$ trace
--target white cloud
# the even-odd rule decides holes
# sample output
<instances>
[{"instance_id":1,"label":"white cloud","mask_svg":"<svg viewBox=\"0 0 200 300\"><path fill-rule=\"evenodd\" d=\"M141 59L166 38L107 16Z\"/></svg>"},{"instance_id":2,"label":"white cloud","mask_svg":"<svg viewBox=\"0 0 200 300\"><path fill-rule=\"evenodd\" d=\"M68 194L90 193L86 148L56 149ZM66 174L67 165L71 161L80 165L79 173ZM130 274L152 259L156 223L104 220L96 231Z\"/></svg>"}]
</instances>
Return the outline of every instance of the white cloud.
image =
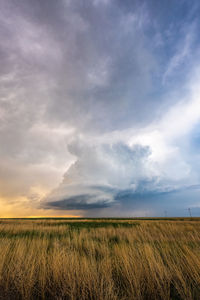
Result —
<instances>
[{"instance_id":1,"label":"white cloud","mask_svg":"<svg viewBox=\"0 0 200 300\"><path fill-rule=\"evenodd\" d=\"M40 184L44 187L45 193L57 186L62 179L62 174L67 170L62 183L49 197L53 201L82 194L93 196L88 198L89 203L93 202L105 205L104 200L113 204L115 192L129 189L135 191L141 188L141 182L145 182L144 189L155 190L164 190L197 182L193 167L181 149L181 142L199 122L199 78L193 76L187 88L188 93L175 98L173 106L169 109L170 99L164 97L162 88L158 83L162 69L159 65L162 58L161 47L155 51L154 44L171 47L152 25L148 4L140 5L133 1L128 6L122 1L89 1L84 5L79 1L50 1L46 6L45 1L35 2L22 1L18 4L12 1L2 1L0 16L1 27L0 52L1 67L0 74L0 162L4 171L0 175L4 187L1 191L2 196L14 199L12 195L34 198L31 194L40 189ZM164 75L164 81L174 75L190 55L196 32L192 26L175 44L174 55L168 61L168 66ZM162 103L166 103L167 111L159 114L163 109ZM76 142L72 143L74 137Z\"/></svg>"},{"instance_id":2,"label":"white cloud","mask_svg":"<svg viewBox=\"0 0 200 300\"><path fill-rule=\"evenodd\" d=\"M200 90L199 86L200 78L195 75L188 84L188 94L182 95L182 99L164 113L160 119L139 130L131 129L109 133L97 137L93 136L83 135L81 139L75 141L69 148L70 152L76 157L76 162L68 169L60 186L47 197L46 201L53 201L54 205L58 200L58 207L61 200L65 199L65 205L63 204L62 208L67 208L67 201L73 198L76 203L76 197L87 195L89 203L98 203L105 200L109 203L113 202L118 192L126 190L132 191L133 194L138 192L142 187L145 193L152 192L162 192L184 188L191 185L199 184L199 178L193 165L189 162L188 158L182 150L181 145L182 140L187 139L190 133L200 122ZM74 207L78 209L80 203L78 201ZM80 206L83 207L82 201Z\"/></svg>"},{"instance_id":3,"label":"white cloud","mask_svg":"<svg viewBox=\"0 0 200 300\"><path fill-rule=\"evenodd\" d=\"M187 24L184 27L181 31L179 40L175 43L176 50L172 57L170 59L168 63L166 71L164 72L162 81L163 85L169 77L173 75L180 66L180 65L185 63L191 55L193 50L192 48L194 41L196 33L196 22L194 21L193 23Z\"/></svg>"}]
</instances>

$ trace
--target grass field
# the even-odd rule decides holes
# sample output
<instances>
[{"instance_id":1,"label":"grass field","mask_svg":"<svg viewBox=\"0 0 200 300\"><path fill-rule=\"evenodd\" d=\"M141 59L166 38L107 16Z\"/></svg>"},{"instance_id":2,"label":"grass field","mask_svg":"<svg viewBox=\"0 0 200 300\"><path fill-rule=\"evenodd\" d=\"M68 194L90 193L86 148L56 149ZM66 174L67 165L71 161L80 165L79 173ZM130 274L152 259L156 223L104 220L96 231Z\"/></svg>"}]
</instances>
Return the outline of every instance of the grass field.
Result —
<instances>
[{"instance_id":1,"label":"grass field","mask_svg":"<svg viewBox=\"0 0 200 300\"><path fill-rule=\"evenodd\" d=\"M51 299L96 300L155 299L200 299L200 219L178 219L174 219L0 219L0 299Z\"/></svg>"}]
</instances>

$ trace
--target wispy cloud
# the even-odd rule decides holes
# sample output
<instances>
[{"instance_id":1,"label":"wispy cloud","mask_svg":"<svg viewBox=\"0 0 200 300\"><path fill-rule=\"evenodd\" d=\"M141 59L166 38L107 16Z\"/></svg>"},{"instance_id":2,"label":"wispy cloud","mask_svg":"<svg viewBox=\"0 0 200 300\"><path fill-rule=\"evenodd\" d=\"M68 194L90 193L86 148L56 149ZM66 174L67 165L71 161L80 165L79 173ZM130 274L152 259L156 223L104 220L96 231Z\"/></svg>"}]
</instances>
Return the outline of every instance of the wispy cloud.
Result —
<instances>
[{"instance_id":1,"label":"wispy cloud","mask_svg":"<svg viewBox=\"0 0 200 300\"><path fill-rule=\"evenodd\" d=\"M171 57L168 62L167 67L163 75L162 81L164 85L168 79L174 75L176 76L176 71L180 69L181 65L187 64L187 63L191 58L192 54L193 56L195 51L194 46L195 39L197 34L197 28L196 21L193 21L193 23L185 24L183 24L183 29L182 27L179 31L180 37L178 34L177 39L177 40L173 48L175 48L173 55Z\"/></svg>"}]
</instances>

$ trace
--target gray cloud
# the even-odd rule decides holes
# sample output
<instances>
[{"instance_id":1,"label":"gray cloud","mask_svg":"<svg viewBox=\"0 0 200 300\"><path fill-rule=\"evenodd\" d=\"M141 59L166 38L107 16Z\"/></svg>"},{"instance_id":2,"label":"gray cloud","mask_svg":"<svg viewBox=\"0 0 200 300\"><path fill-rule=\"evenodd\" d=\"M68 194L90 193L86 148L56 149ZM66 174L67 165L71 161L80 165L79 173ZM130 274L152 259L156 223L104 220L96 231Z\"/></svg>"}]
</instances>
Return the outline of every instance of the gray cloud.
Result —
<instances>
[{"instance_id":1,"label":"gray cloud","mask_svg":"<svg viewBox=\"0 0 200 300\"><path fill-rule=\"evenodd\" d=\"M71 209L95 209L112 207L118 192L131 189L135 194L141 185L149 191L166 190L180 184L180 173L184 174L183 185L189 178L184 175L188 172L195 185L198 181L190 169L194 169L194 162L190 162L187 155L182 157L177 143L177 154L168 158L168 153L175 153L174 147L163 129L159 130L167 142L158 140L144 143L141 139L131 144L131 139L147 131L150 138L156 132L148 128L154 122L163 118L163 112L168 110L171 104L175 105L186 92L181 90L184 83L193 72L193 67L198 60L198 50L194 51L198 28L198 19L192 5L189 14L185 8L185 20L167 19L164 9L153 1L128 1L94 0L85 1L73 0L49 1L2 0L0 15L0 145L0 162L1 166L0 179L2 183L0 197L11 198L23 196L33 200L32 189L43 186L45 190L53 190L44 201L50 206ZM188 39L187 48L193 55L186 55L188 62L184 62L184 52L178 62L179 78L173 82L162 83L163 74L167 74L166 78L175 77L177 68L173 66L173 58L177 60L175 49L184 48L185 35ZM167 159L152 164L151 153L154 153L155 143L166 155ZM189 26L193 17L193 26ZM176 40L178 46L174 47Z\"/></svg>"},{"instance_id":2,"label":"gray cloud","mask_svg":"<svg viewBox=\"0 0 200 300\"><path fill-rule=\"evenodd\" d=\"M45 167L59 177L73 160L66 148L74 134L80 133L84 134L89 131L99 132L130 124L129 116L125 117L127 108L130 112L132 121L138 119L140 109L137 107L146 91L146 87L150 86L150 72L154 64L152 54L145 48L145 36L141 34L143 27L139 28L137 14L137 5L134 14L129 16L127 11L122 10L118 4L89 1L84 4L80 1L21 1L2 1L0 16L1 27L0 36L0 60L1 64L0 77L0 162L6 161L8 168L12 174L12 164L20 166L19 171L25 168L32 173L34 166L41 169L42 174ZM134 112L128 109L134 106ZM19 186L23 185L20 180Z\"/></svg>"},{"instance_id":3,"label":"gray cloud","mask_svg":"<svg viewBox=\"0 0 200 300\"><path fill-rule=\"evenodd\" d=\"M101 209L109 206L109 204L105 201L89 203L87 202L91 200L90 199L94 200L95 196L93 196L89 194L85 194L83 195L79 195L70 197L66 199L61 200L52 202L48 202L46 203L46 207L53 207L60 210L60 209L71 210L80 210Z\"/></svg>"}]
</instances>

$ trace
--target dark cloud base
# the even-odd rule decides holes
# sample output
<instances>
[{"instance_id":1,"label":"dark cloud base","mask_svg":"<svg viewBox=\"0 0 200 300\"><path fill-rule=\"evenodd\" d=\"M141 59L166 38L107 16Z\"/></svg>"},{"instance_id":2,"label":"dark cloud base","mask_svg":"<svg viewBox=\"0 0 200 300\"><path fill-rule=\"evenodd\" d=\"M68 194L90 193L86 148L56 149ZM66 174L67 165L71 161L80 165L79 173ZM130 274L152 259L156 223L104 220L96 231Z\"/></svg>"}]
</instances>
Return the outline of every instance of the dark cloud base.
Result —
<instances>
[{"instance_id":1,"label":"dark cloud base","mask_svg":"<svg viewBox=\"0 0 200 300\"><path fill-rule=\"evenodd\" d=\"M91 195L87 195L83 194L85 195L79 195L67 198L62 200L50 202L47 202L45 206L61 210L84 210L99 209L109 207L109 204L105 201L103 201L95 203L88 203L88 199L89 201L92 197Z\"/></svg>"},{"instance_id":2,"label":"dark cloud base","mask_svg":"<svg viewBox=\"0 0 200 300\"><path fill-rule=\"evenodd\" d=\"M82 212L83 217L113 217L120 217L135 216L139 210L143 211L143 216L165 216L167 212L168 216L188 216L188 207L190 207L191 196L194 201L197 201L200 189L200 185L193 186L189 186L181 189L176 189L169 191L162 192L156 191L152 191L134 192L129 190L119 191L115 191L114 200L113 202L102 201L89 203L94 198L89 194L85 194L71 197L57 201L47 202L43 208L48 209L52 208L58 210L72 210ZM193 216L199 216L200 207L194 206L192 209Z\"/></svg>"}]
</instances>

